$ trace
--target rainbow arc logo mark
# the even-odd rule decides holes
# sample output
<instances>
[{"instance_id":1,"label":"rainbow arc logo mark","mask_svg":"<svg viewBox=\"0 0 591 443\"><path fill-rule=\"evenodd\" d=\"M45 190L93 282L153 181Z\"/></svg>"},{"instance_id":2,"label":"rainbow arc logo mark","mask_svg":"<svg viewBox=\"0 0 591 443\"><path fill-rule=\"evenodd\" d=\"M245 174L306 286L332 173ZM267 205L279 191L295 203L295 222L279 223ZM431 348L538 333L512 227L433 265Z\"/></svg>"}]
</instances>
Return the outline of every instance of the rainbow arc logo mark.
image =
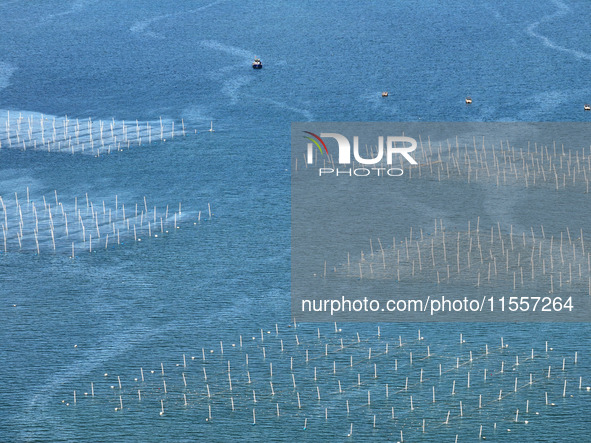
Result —
<instances>
[{"instance_id":1,"label":"rainbow arc logo mark","mask_svg":"<svg viewBox=\"0 0 591 443\"><path fill-rule=\"evenodd\" d=\"M315 138L305 136L303 137L313 142L318 148L322 154L324 154L325 151L328 157L328 153L327 148L323 140L317 135L313 133L306 131L302 131L304 132L314 137ZM321 143L322 145L323 149L324 147L324 152L323 151L320 145Z\"/></svg>"}]
</instances>

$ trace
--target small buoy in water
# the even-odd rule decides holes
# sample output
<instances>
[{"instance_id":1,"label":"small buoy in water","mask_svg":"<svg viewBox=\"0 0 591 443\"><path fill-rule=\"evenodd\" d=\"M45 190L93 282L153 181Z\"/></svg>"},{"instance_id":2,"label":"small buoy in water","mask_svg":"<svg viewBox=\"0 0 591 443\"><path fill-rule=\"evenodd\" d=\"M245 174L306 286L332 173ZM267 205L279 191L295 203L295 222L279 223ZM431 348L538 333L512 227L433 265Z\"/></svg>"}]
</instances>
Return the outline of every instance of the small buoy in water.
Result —
<instances>
[{"instance_id":1,"label":"small buoy in water","mask_svg":"<svg viewBox=\"0 0 591 443\"><path fill-rule=\"evenodd\" d=\"M530 422L526 420L525 419L524 424L528 424Z\"/></svg>"},{"instance_id":2,"label":"small buoy in water","mask_svg":"<svg viewBox=\"0 0 591 443\"><path fill-rule=\"evenodd\" d=\"M235 347L237 345L233 344L232 343L232 347Z\"/></svg>"},{"instance_id":3,"label":"small buoy in water","mask_svg":"<svg viewBox=\"0 0 591 443\"><path fill-rule=\"evenodd\" d=\"M384 91L383 93L382 91L382 97L388 97L389 94L388 91Z\"/></svg>"},{"instance_id":4,"label":"small buoy in water","mask_svg":"<svg viewBox=\"0 0 591 443\"><path fill-rule=\"evenodd\" d=\"M210 349L210 353L213 353L215 351L211 350Z\"/></svg>"},{"instance_id":5,"label":"small buoy in water","mask_svg":"<svg viewBox=\"0 0 591 443\"><path fill-rule=\"evenodd\" d=\"M105 373L104 375L105 377L108 376L108 373Z\"/></svg>"},{"instance_id":6,"label":"small buoy in water","mask_svg":"<svg viewBox=\"0 0 591 443\"><path fill-rule=\"evenodd\" d=\"M153 374L155 371L153 370L149 371Z\"/></svg>"},{"instance_id":7,"label":"small buoy in water","mask_svg":"<svg viewBox=\"0 0 591 443\"><path fill-rule=\"evenodd\" d=\"M86 392L83 394L86 396L89 394Z\"/></svg>"},{"instance_id":8,"label":"small buoy in water","mask_svg":"<svg viewBox=\"0 0 591 443\"><path fill-rule=\"evenodd\" d=\"M77 348L77 344L76 345L75 343L74 348Z\"/></svg>"},{"instance_id":9,"label":"small buoy in water","mask_svg":"<svg viewBox=\"0 0 591 443\"><path fill-rule=\"evenodd\" d=\"M591 387L589 386L587 386L586 389L587 391L591 391Z\"/></svg>"},{"instance_id":10,"label":"small buoy in water","mask_svg":"<svg viewBox=\"0 0 591 443\"><path fill-rule=\"evenodd\" d=\"M190 358L193 360L196 358L193 356Z\"/></svg>"},{"instance_id":11,"label":"small buoy in water","mask_svg":"<svg viewBox=\"0 0 591 443\"><path fill-rule=\"evenodd\" d=\"M163 411L160 411L159 415L162 416L163 415Z\"/></svg>"},{"instance_id":12,"label":"small buoy in water","mask_svg":"<svg viewBox=\"0 0 591 443\"><path fill-rule=\"evenodd\" d=\"M584 110L586 111L590 111L591 109L591 105L587 104L584 105Z\"/></svg>"},{"instance_id":13,"label":"small buoy in water","mask_svg":"<svg viewBox=\"0 0 591 443\"><path fill-rule=\"evenodd\" d=\"M133 380L137 382L139 380L137 378L133 378L135 379Z\"/></svg>"},{"instance_id":14,"label":"small buoy in water","mask_svg":"<svg viewBox=\"0 0 591 443\"><path fill-rule=\"evenodd\" d=\"M113 408L116 410L114 411L118 411L118 407Z\"/></svg>"},{"instance_id":15,"label":"small buoy in water","mask_svg":"<svg viewBox=\"0 0 591 443\"><path fill-rule=\"evenodd\" d=\"M469 97L466 97L465 102L467 104L471 104L472 102L472 101L471 97L467 96Z\"/></svg>"},{"instance_id":16,"label":"small buoy in water","mask_svg":"<svg viewBox=\"0 0 591 443\"><path fill-rule=\"evenodd\" d=\"M109 387L112 389L114 389L114 386L112 385Z\"/></svg>"}]
</instances>

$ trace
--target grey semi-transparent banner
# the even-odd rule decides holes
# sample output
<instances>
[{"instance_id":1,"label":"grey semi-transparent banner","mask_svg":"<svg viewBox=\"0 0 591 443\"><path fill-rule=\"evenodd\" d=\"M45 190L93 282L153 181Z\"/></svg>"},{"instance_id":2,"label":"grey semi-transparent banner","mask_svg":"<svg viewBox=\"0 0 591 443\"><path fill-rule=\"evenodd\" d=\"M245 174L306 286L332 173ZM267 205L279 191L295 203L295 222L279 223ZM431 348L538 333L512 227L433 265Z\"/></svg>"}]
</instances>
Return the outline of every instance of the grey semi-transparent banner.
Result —
<instances>
[{"instance_id":1,"label":"grey semi-transparent banner","mask_svg":"<svg viewBox=\"0 0 591 443\"><path fill-rule=\"evenodd\" d=\"M591 123L503 123L305 122L292 124L291 152L292 254L292 316L298 321L434 321L587 322L591 316L591 232L586 231L591 214L589 183L591 179Z\"/></svg>"}]
</instances>

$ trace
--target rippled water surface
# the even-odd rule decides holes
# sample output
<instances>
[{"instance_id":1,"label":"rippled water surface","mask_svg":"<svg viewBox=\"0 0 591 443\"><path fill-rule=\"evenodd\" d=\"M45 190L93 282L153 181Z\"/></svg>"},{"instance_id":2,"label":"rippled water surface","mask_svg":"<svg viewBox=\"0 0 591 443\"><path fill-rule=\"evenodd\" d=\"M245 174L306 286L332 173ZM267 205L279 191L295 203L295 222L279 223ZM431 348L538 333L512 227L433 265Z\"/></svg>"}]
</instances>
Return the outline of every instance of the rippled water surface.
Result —
<instances>
[{"instance_id":1,"label":"rippled water surface","mask_svg":"<svg viewBox=\"0 0 591 443\"><path fill-rule=\"evenodd\" d=\"M69 440L73 441L254 440L345 440L353 423L352 439L401 440L409 441L475 441L480 429L492 441L584 441L589 430L589 326L578 324L416 324L382 325L367 324L321 325L292 325L290 318L290 122L295 121L587 121L582 104L591 100L591 44L586 32L587 2L442 2L422 1L392 6L391 2L196 2L4 1L0 5L0 117L10 112L12 141L21 116L20 143L7 144L5 117L0 128L0 194L11 206L10 249L0 254L0 441ZM75 225L79 208L88 228L94 210L103 223L102 202L121 211L140 211L169 208L168 232L142 232L141 243L120 223L125 236L87 251L88 241L77 242L74 260L63 225L55 249L46 226L38 255L32 238L19 250L15 192L21 206L45 211L44 196L57 223L63 207ZM74 135L74 122L103 121L114 149L100 155L36 146L28 134L28 117L39 120L44 114L50 139L54 115L63 137L65 115L70 120L69 136ZM154 126L154 140L127 145L121 121L135 134L135 120ZM434 201L431 208L441 218L454 218L451 210ZM520 389L496 402L500 390L512 392L515 372ZM249 66L255 56L261 57L265 67L257 72ZM508 221L524 219L516 205L514 213L502 214ZM175 230L172 217L181 201L183 213ZM493 374L488 384L482 380L485 368ZM229 388L227 361L231 362L232 392ZM457 381L458 398L451 395L453 379ZM477 411L478 394L488 407ZM532 402L529 418L524 415L526 400ZM33 223L32 212L24 213L24 223ZM110 133L110 122L117 122L118 134ZM406 231L407 220L391 228ZM463 103L467 94L474 98L471 107ZM544 392L556 406L545 406ZM530 372L537 382L526 388ZM474 387L465 387L469 371ZM431 404L434 385L439 399ZM460 418L459 400L467 410ZM509 348L500 348L501 336Z\"/></svg>"}]
</instances>

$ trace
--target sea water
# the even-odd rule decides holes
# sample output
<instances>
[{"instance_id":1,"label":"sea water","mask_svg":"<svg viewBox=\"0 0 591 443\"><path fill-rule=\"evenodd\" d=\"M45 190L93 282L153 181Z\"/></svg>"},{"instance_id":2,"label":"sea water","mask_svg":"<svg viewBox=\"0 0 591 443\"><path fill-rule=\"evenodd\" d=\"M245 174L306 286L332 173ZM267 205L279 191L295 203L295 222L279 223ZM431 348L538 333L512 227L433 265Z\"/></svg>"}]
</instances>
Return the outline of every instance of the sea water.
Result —
<instances>
[{"instance_id":1,"label":"sea water","mask_svg":"<svg viewBox=\"0 0 591 443\"><path fill-rule=\"evenodd\" d=\"M69 257L69 253L8 252L0 254L0 359L0 439L6 441L47 440L200 440L247 438L260 440L346 438L350 420L343 411L330 411L330 426L316 424L323 411L307 409L311 427L303 432L304 415L273 421L262 413L253 427L249 408L232 420L227 404L210 424L204 404L182 411L178 405L159 417L159 401L141 410L115 412L116 402L72 405L72 391L86 388L105 373L120 374L127 384L141 366L154 369L219 342L238 343L238 336L256 336L259 328L272 329L277 322L285 332L290 320L290 121L330 121L587 121L582 105L591 95L589 40L585 33L589 5L583 2L543 2L533 6L513 3L419 1L411 4L331 2L320 5L314 2L100 2L86 1L29 3L7 1L0 4L0 109L15 114L39 113L72 118L115 121L185 121L188 135L95 157L8 147L3 143L0 153L0 195L31 194L81 200L85 193L141 202L144 195L158 202L181 202L194 219L170 235ZM434 348L445 349L459 328L479 346L503 338L525 354L531 346L542 352L546 339L565 356L580 352L577 373L589 374L589 327L585 325L537 324L469 324L383 325L384 337L415 337L418 326ZM588 397L578 394L560 403L531 428L495 435L498 441L581 440L589 426ZM453 440L456 432L472 441L478 436L478 420L446 432L444 428L422 437L419 424L406 431L405 440ZM380 424L374 431L366 410L355 423L355 438L399 439L399 427ZM342 325L350 341L356 333L375 336L375 325ZM210 203L213 214L198 221L196 213ZM303 325L302 336L311 341L317 328ZM255 72L249 64L258 55L265 67ZM494 414L481 419L490 437ZM500 412L508 421L515 413L513 406ZM463 103L467 94L474 98L471 107ZM326 335L333 325L319 325ZM228 419L214 421L223 412Z\"/></svg>"}]
</instances>

